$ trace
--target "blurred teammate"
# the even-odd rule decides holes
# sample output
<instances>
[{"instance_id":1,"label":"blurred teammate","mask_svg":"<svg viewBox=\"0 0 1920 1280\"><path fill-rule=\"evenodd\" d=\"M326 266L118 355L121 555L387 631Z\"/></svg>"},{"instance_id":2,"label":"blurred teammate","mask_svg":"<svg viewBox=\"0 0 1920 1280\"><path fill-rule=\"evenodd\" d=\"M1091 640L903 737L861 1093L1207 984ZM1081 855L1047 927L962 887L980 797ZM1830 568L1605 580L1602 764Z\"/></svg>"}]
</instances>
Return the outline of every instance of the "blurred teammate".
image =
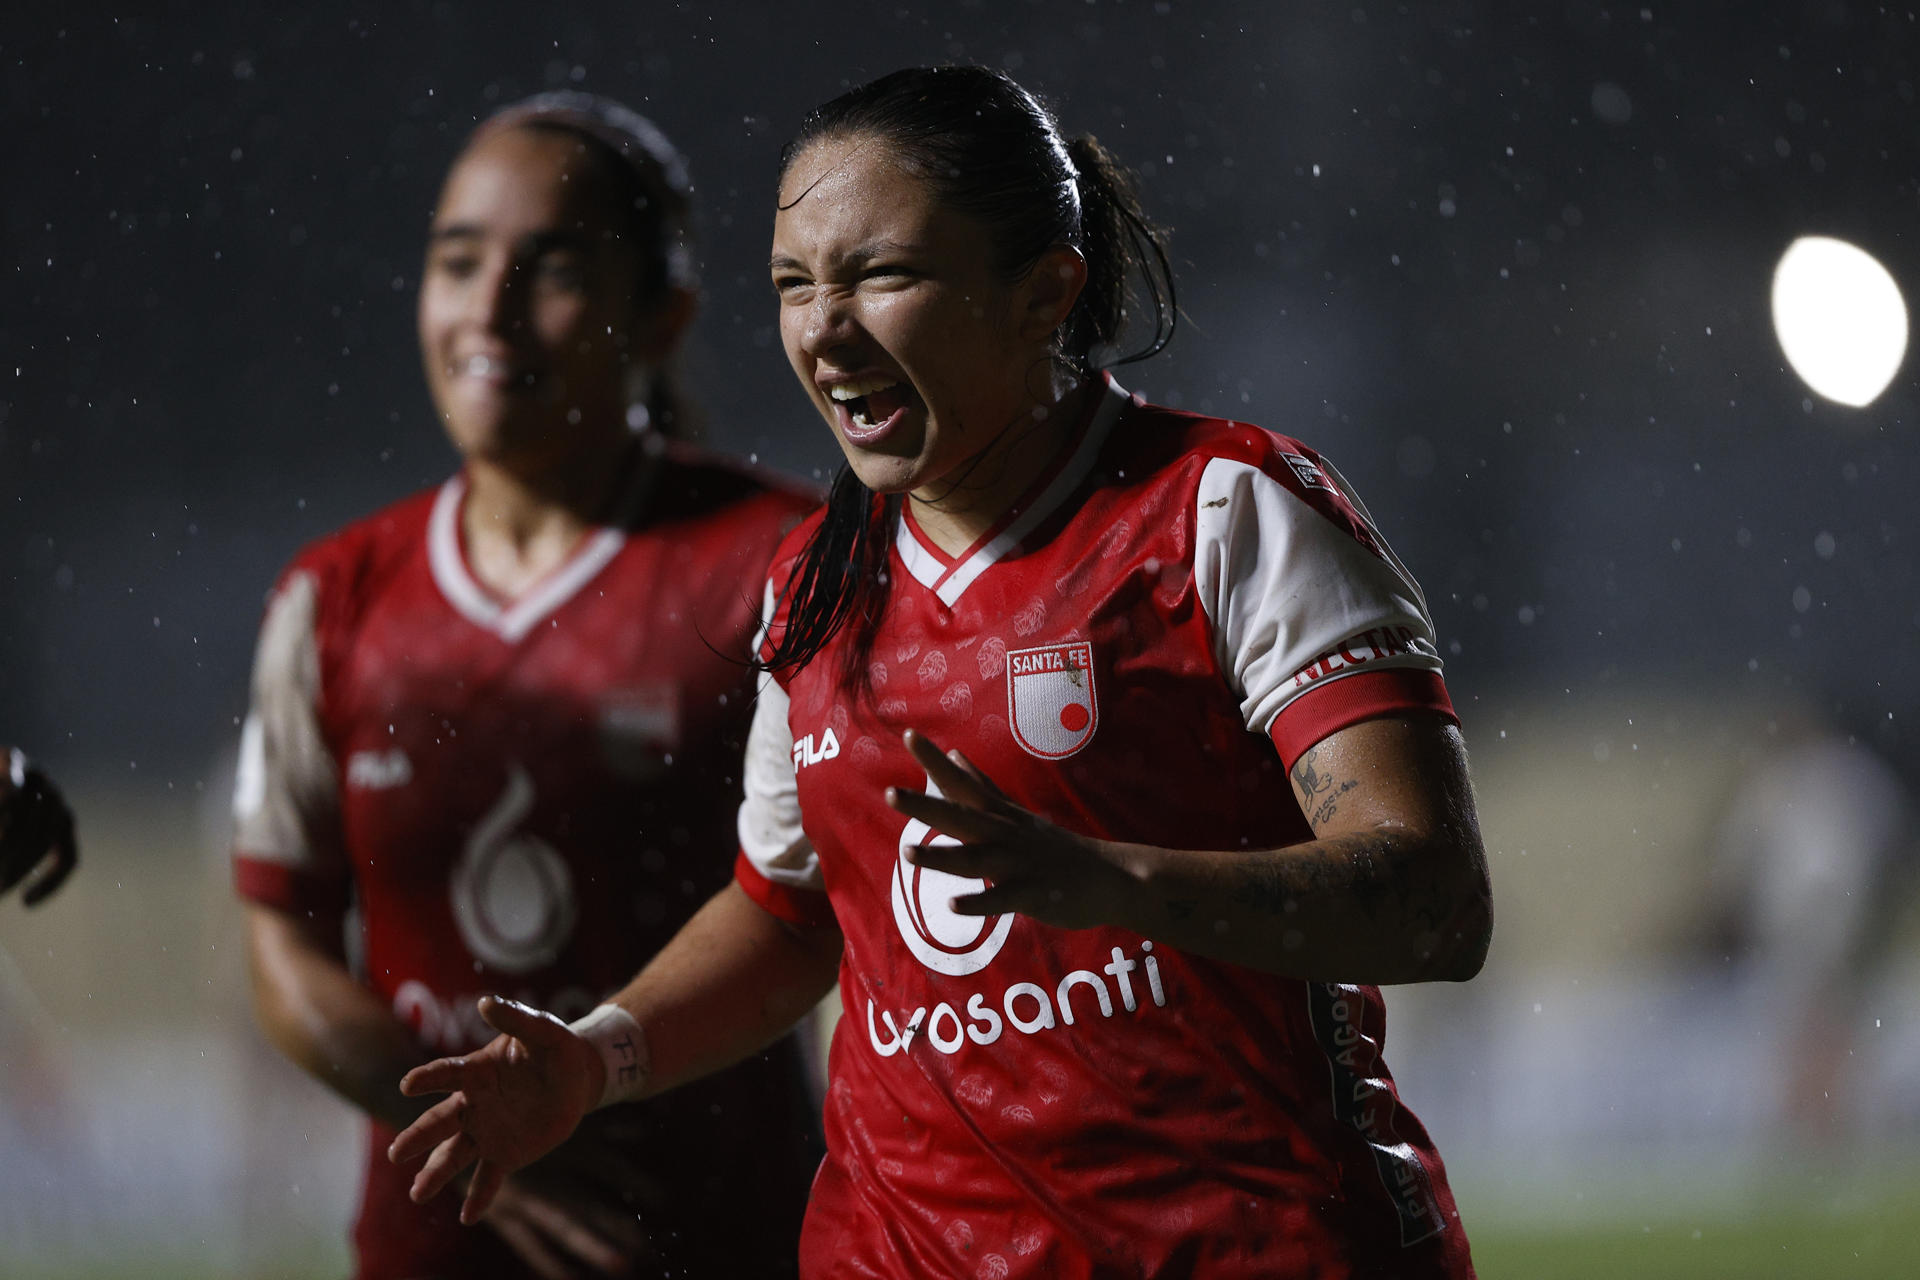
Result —
<instances>
[{"instance_id":1,"label":"blurred teammate","mask_svg":"<svg viewBox=\"0 0 1920 1280\"><path fill-rule=\"evenodd\" d=\"M1306 445L1253 427L1146 405L1095 371L1122 331L1133 269L1149 280L1157 320L1174 314L1165 258L1122 170L1092 138L1062 139L1049 113L1006 76L973 67L897 72L815 110L784 158L770 263L789 363L849 459L825 513L791 535L774 563L763 687L750 740L737 877L614 1002L573 1025L503 1001L484 1006L504 1035L479 1053L412 1072L408 1091L453 1090L395 1143L396 1160L428 1156L414 1193L427 1196L473 1165L472 1210L502 1176L562 1137L604 1097L646 1096L681 1085L776 1035L838 975L845 1013L833 1041L826 1115L829 1148L802 1232L802 1273L818 1277L1469 1277L1469 1250L1439 1158L1385 1069L1380 983L1465 979L1480 969L1490 930L1489 890L1462 746L1421 593L1332 468Z\"/></svg>"},{"instance_id":2,"label":"blurred teammate","mask_svg":"<svg viewBox=\"0 0 1920 1280\"><path fill-rule=\"evenodd\" d=\"M58 789L44 773L32 767L24 753L17 748L0 746L0 894L22 883L22 901L30 907L39 904L61 886L77 865L78 855L73 816Z\"/></svg>"},{"instance_id":3,"label":"blurred teammate","mask_svg":"<svg viewBox=\"0 0 1920 1280\"><path fill-rule=\"evenodd\" d=\"M439 489L405 500L303 550L275 586L261 631L237 787L236 884L247 902L256 1015L282 1052L371 1116L369 1159L354 1237L360 1278L613 1274L762 1276L790 1272L807 1185L817 1163L817 1124L790 1039L683 1095L605 1113L568 1145L510 1180L482 1232L459 1231L451 1206L416 1206L381 1151L421 1108L395 1088L407 1067L487 1041L474 998L493 990L582 1015L633 974L730 875L727 851L753 685L747 668L763 572L776 542L813 503L670 439L687 414L667 369L695 302L683 161L650 123L615 103L568 93L528 100L483 122L449 173L432 220L419 302L419 338L432 401L465 465Z\"/></svg>"}]
</instances>

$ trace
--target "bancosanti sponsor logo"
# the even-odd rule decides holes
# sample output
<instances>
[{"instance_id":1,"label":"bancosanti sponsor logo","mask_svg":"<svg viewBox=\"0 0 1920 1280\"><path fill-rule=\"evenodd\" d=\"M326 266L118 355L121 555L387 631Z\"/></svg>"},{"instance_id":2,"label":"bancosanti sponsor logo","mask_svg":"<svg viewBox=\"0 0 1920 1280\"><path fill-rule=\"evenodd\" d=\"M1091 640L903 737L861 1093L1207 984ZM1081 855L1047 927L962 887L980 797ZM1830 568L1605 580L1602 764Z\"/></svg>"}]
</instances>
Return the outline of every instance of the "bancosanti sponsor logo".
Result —
<instances>
[{"instance_id":1,"label":"bancosanti sponsor logo","mask_svg":"<svg viewBox=\"0 0 1920 1280\"><path fill-rule=\"evenodd\" d=\"M991 1003L985 993L972 993L958 1009L949 1001L917 1008L897 1019L893 1010L879 1010L869 996L866 1017L870 1043L879 1057L889 1057L910 1049L916 1039L923 1039L941 1054L955 1055L970 1042L982 1046L993 1044L1010 1030L1027 1036L1051 1031L1097 1014L1101 1019L1138 1013L1144 1006L1133 976L1137 971L1144 977L1146 1002L1159 1009L1169 1003L1151 941L1141 941L1139 959L1128 956L1121 946L1111 948L1111 961L1100 970L1077 969L1065 974L1051 990L1030 981L1011 984Z\"/></svg>"}]
</instances>

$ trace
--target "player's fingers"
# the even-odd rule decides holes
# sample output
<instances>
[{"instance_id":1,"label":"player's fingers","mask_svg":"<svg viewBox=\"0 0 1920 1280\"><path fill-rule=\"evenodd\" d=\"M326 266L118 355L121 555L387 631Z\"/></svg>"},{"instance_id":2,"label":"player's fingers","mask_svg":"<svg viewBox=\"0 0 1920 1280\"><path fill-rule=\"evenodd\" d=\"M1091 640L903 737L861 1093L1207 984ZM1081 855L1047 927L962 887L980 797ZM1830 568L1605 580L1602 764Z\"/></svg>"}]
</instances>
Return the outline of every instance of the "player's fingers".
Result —
<instances>
[{"instance_id":1,"label":"player's fingers","mask_svg":"<svg viewBox=\"0 0 1920 1280\"><path fill-rule=\"evenodd\" d=\"M966 757L964 753L956 748L945 753L947 759L953 763L955 767L971 778L985 795L994 799L1004 799L1004 794L992 780Z\"/></svg>"},{"instance_id":2,"label":"player's fingers","mask_svg":"<svg viewBox=\"0 0 1920 1280\"><path fill-rule=\"evenodd\" d=\"M457 1093L427 1109L393 1140L388 1149L389 1161L398 1164L408 1163L426 1154L441 1143L461 1134L461 1112L465 1105L464 1095Z\"/></svg>"},{"instance_id":3,"label":"player's fingers","mask_svg":"<svg viewBox=\"0 0 1920 1280\"><path fill-rule=\"evenodd\" d=\"M997 793L988 782L983 788L984 776L964 770L931 739L916 730L908 730L903 737L903 742L909 752L927 773L930 781L940 792L960 802L982 807L994 799Z\"/></svg>"},{"instance_id":4,"label":"player's fingers","mask_svg":"<svg viewBox=\"0 0 1920 1280\"><path fill-rule=\"evenodd\" d=\"M1028 885L992 885L981 892L956 896L951 900L950 908L958 916L992 916L1010 913L1042 916L1047 905L1057 905L1064 897L1059 892Z\"/></svg>"},{"instance_id":5,"label":"player's fingers","mask_svg":"<svg viewBox=\"0 0 1920 1280\"><path fill-rule=\"evenodd\" d=\"M933 829L961 841L977 841L997 838L1005 834L1005 820L997 816L953 800L932 796L922 792L898 788L888 788L885 794L886 802L898 812L924 822Z\"/></svg>"},{"instance_id":6,"label":"player's fingers","mask_svg":"<svg viewBox=\"0 0 1920 1280\"><path fill-rule=\"evenodd\" d=\"M457 1134L435 1146L410 1186L409 1195L414 1202L423 1203L437 1195L476 1159L477 1153L473 1140L464 1134Z\"/></svg>"},{"instance_id":7,"label":"player's fingers","mask_svg":"<svg viewBox=\"0 0 1920 1280\"><path fill-rule=\"evenodd\" d=\"M541 1232L568 1255L605 1274L616 1274L625 1269L630 1260L625 1251L603 1236L569 1208L537 1193L528 1193L523 1196L522 1212Z\"/></svg>"},{"instance_id":8,"label":"player's fingers","mask_svg":"<svg viewBox=\"0 0 1920 1280\"><path fill-rule=\"evenodd\" d=\"M482 1159L476 1165L461 1208L460 1219L463 1225L471 1226L482 1219L498 1194L506 1176L506 1170L493 1162Z\"/></svg>"},{"instance_id":9,"label":"player's fingers","mask_svg":"<svg viewBox=\"0 0 1920 1280\"><path fill-rule=\"evenodd\" d=\"M628 1261L643 1259L654 1252L642 1223L641 1215L632 1208L609 1202L590 1205L581 1211L588 1224L605 1240L623 1253Z\"/></svg>"},{"instance_id":10,"label":"player's fingers","mask_svg":"<svg viewBox=\"0 0 1920 1280\"><path fill-rule=\"evenodd\" d=\"M997 880L1016 876L1021 869L1020 864L1003 846L996 843L977 843L962 845L921 844L908 848L908 859L913 865L966 878Z\"/></svg>"},{"instance_id":11,"label":"player's fingers","mask_svg":"<svg viewBox=\"0 0 1920 1280\"><path fill-rule=\"evenodd\" d=\"M434 1060L412 1069L400 1081L400 1092L407 1097L438 1092L452 1092L461 1088L473 1072L466 1057L452 1057ZM439 1110L444 1104L437 1104L433 1110Z\"/></svg>"},{"instance_id":12,"label":"player's fingers","mask_svg":"<svg viewBox=\"0 0 1920 1280\"><path fill-rule=\"evenodd\" d=\"M520 1040L530 1048L546 1048L564 1042L573 1036L573 1032L553 1014L499 996L489 995L479 999L478 1009L483 1019L495 1030Z\"/></svg>"},{"instance_id":13,"label":"player's fingers","mask_svg":"<svg viewBox=\"0 0 1920 1280\"><path fill-rule=\"evenodd\" d=\"M573 1271L566 1263L546 1242L539 1231L529 1222L497 1213L487 1219L488 1224L503 1240L509 1248L532 1273L544 1280L572 1280Z\"/></svg>"}]
</instances>

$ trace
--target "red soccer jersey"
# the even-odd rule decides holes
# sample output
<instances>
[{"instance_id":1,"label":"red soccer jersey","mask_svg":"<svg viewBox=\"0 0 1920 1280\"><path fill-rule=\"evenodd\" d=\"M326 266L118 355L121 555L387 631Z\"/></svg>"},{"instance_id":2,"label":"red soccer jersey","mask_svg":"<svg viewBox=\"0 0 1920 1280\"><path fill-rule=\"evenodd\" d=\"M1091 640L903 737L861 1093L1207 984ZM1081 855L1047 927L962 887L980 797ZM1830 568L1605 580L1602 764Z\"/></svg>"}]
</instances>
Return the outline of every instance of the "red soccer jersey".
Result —
<instances>
[{"instance_id":1,"label":"red soccer jersey","mask_svg":"<svg viewBox=\"0 0 1920 1280\"><path fill-rule=\"evenodd\" d=\"M1441 1163L1419 1121L1401 1104L1382 1057L1383 1005L1377 988L1289 980L1180 951L1117 927L1064 931L1018 915L959 917L946 904L982 883L912 866L901 855L930 834L885 805L884 788L927 786L899 739L909 726L963 752L1019 804L1085 835L1199 849L1276 848L1312 838L1285 779L1296 756L1328 734L1367 717L1413 711L1452 717L1423 597L1338 477L1310 448L1249 426L1146 406L1111 387L1090 413L1077 446L1004 525L954 560L900 520L887 607L870 651L871 700L838 687L846 637L761 697L751 741L737 878L768 910L801 921L831 908L847 938L825 1116L829 1148L802 1237L802 1274L904 1277L1470 1277L1472 1264ZM813 525L809 522L775 557L778 583Z\"/></svg>"},{"instance_id":2,"label":"red soccer jersey","mask_svg":"<svg viewBox=\"0 0 1920 1280\"><path fill-rule=\"evenodd\" d=\"M462 477L388 509L302 551L277 585L263 626L236 798L235 878L244 897L288 911L359 912L365 981L418 1036L422 1059L468 1051L493 1038L473 1007L481 993L504 993L572 1020L626 982L729 877L741 749L753 687L747 667L764 571L775 544L811 504L717 461L677 447L639 462L621 520L590 533L562 566L516 601L495 600L469 573L461 543ZM652 1180L640 1214L670 1273L772 1274L791 1269L800 1215L817 1158L816 1127L798 1053L790 1043L693 1088L595 1117L632 1140L632 1154ZM457 1196L415 1207L405 1193L415 1170L394 1168L383 1153L393 1134L373 1125L356 1239L361 1277L526 1274L494 1233L457 1226ZM769 1215L747 1234L725 1205L746 1202Z\"/></svg>"}]
</instances>

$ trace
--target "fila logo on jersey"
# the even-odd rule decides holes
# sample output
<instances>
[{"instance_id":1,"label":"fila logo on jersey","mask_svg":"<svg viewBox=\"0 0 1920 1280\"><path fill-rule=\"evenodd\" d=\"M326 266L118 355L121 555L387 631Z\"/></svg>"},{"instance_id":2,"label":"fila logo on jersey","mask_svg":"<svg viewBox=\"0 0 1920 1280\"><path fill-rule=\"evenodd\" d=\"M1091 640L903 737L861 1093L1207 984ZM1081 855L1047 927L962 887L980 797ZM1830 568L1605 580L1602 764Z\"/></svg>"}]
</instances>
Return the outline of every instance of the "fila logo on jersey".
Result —
<instances>
[{"instance_id":1,"label":"fila logo on jersey","mask_svg":"<svg viewBox=\"0 0 1920 1280\"><path fill-rule=\"evenodd\" d=\"M1291 453L1282 453L1281 456L1305 487L1333 492L1335 488L1318 465L1304 456Z\"/></svg>"},{"instance_id":2,"label":"fila logo on jersey","mask_svg":"<svg viewBox=\"0 0 1920 1280\"><path fill-rule=\"evenodd\" d=\"M796 770L836 758L842 749L834 732L829 726L816 748L814 735L809 734L793 744L793 759Z\"/></svg>"},{"instance_id":3,"label":"fila logo on jersey","mask_svg":"<svg viewBox=\"0 0 1920 1280\"><path fill-rule=\"evenodd\" d=\"M1007 657L1009 724L1016 742L1032 755L1049 760L1065 759L1086 747L1099 725L1091 645L1086 642L1071 642L1008 652Z\"/></svg>"},{"instance_id":4,"label":"fila logo on jersey","mask_svg":"<svg viewBox=\"0 0 1920 1280\"><path fill-rule=\"evenodd\" d=\"M383 790L402 786L411 781L413 775L409 758L403 750L397 747L386 751L361 751L353 753L349 758L346 778L348 786L368 790Z\"/></svg>"}]
</instances>

